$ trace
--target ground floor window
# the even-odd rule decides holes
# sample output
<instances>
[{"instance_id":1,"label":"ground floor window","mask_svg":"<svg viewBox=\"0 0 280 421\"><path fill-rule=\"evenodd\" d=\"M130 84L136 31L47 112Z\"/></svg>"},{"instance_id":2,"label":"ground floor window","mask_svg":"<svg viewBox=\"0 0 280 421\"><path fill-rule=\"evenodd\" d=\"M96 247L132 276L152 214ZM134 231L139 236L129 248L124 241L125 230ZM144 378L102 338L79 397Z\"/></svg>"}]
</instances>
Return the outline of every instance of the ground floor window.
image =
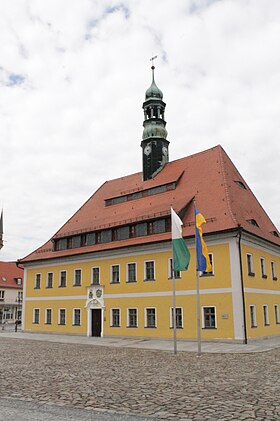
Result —
<instances>
[{"instance_id":1,"label":"ground floor window","mask_svg":"<svg viewBox=\"0 0 280 421\"><path fill-rule=\"evenodd\" d=\"M212 307L203 307L203 326L201 326L205 329L215 329L216 327L216 309L213 305Z\"/></svg>"},{"instance_id":2,"label":"ground floor window","mask_svg":"<svg viewBox=\"0 0 280 421\"><path fill-rule=\"evenodd\" d=\"M50 309L46 309L46 311L45 324L51 324L52 322L52 310Z\"/></svg>"},{"instance_id":3,"label":"ground floor window","mask_svg":"<svg viewBox=\"0 0 280 421\"><path fill-rule=\"evenodd\" d=\"M250 318L251 326L252 328L257 327L256 314L256 310L255 305L250 305Z\"/></svg>"},{"instance_id":4,"label":"ground floor window","mask_svg":"<svg viewBox=\"0 0 280 421\"><path fill-rule=\"evenodd\" d=\"M33 311L33 323L35 324L39 324L40 312L41 311L37 308L36 307Z\"/></svg>"},{"instance_id":5,"label":"ground floor window","mask_svg":"<svg viewBox=\"0 0 280 421\"><path fill-rule=\"evenodd\" d=\"M264 305L263 308L263 309L264 325L267 326L269 325L269 318L268 309L268 305Z\"/></svg>"},{"instance_id":6,"label":"ground floor window","mask_svg":"<svg viewBox=\"0 0 280 421\"><path fill-rule=\"evenodd\" d=\"M176 307L175 315L176 319L176 328L183 328L183 309L180 307ZM174 310L173 306L170 310L170 326L173 330L174 323L173 325Z\"/></svg>"},{"instance_id":7,"label":"ground floor window","mask_svg":"<svg viewBox=\"0 0 280 421\"><path fill-rule=\"evenodd\" d=\"M73 325L76 326L80 326L81 322L81 310L79 309L73 309Z\"/></svg>"},{"instance_id":8,"label":"ground floor window","mask_svg":"<svg viewBox=\"0 0 280 421\"><path fill-rule=\"evenodd\" d=\"M127 323L128 327L137 327L138 321L137 313L137 309L135 308L132 308L128 309L128 319Z\"/></svg>"},{"instance_id":9,"label":"ground floor window","mask_svg":"<svg viewBox=\"0 0 280 421\"><path fill-rule=\"evenodd\" d=\"M156 309L154 308L146 308L145 311L145 326L148 328L155 328L156 326Z\"/></svg>"},{"instance_id":10,"label":"ground floor window","mask_svg":"<svg viewBox=\"0 0 280 421\"><path fill-rule=\"evenodd\" d=\"M111 309L111 326L114 327L120 327L120 309Z\"/></svg>"},{"instance_id":11,"label":"ground floor window","mask_svg":"<svg viewBox=\"0 0 280 421\"><path fill-rule=\"evenodd\" d=\"M59 319L58 324L61 325L65 325L66 323L66 309L59 309Z\"/></svg>"}]
</instances>

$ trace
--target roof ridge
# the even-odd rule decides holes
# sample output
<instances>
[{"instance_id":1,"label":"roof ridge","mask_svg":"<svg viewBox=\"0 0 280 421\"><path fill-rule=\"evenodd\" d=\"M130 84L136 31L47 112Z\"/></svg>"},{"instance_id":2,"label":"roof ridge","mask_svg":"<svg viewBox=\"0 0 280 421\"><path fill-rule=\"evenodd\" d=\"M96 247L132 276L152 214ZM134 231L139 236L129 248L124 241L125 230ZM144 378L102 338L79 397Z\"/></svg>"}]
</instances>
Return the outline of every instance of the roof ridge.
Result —
<instances>
[{"instance_id":1,"label":"roof ridge","mask_svg":"<svg viewBox=\"0 0 280 421\"><path fill-rule=\"evenodd\" d=\"M223 148L221 146L218 150L220 162L221 171L223 180L223 184L225 193L226 202L228 210L233 222L237 225L238 225L238 223L232 211L230 204L230 200L227 182L226 176L223 159L222 158L222 153L227 156L227 155Z\"/></svg>"}]
</instances>

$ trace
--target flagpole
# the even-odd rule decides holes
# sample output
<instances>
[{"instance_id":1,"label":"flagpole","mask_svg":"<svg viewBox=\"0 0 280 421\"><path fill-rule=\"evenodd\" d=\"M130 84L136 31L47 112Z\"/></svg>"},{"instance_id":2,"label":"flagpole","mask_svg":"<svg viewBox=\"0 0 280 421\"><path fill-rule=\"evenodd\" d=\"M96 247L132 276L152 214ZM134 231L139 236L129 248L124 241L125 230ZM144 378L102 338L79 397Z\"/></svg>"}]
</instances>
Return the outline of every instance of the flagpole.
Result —
<instances>
[{"instance_id":1,"label":"flagpole","mask_svg":"<svg viewBox=\"0 0 280 421\"><path fill-rule=\"evenodd\" d=\"M176 356L177 352L177 339L176 320L176 293L175 280L174 261L174 255L173 253L172 260L172 267L171 265L172 275L173 293L173 318L172 316L173 324L173 329L174 347L174 353Z\"/></svg>"},{"instance_id":2,"label":"flagpole","mask_svg":"<svg viewBox=\"0 0 280 421\"><path fill-rule=\"evenodd\" d=\"M196 201L194 198L194 207L195 227L195 242L196 262L196 298L197 328L197 348L198 346L197 356L200 357L201 355L201 321L200 302L199 281L199 274L197 260L197 250L196 221L196 216L195 212L196 206Z\"/></svg>"}]
</instances>

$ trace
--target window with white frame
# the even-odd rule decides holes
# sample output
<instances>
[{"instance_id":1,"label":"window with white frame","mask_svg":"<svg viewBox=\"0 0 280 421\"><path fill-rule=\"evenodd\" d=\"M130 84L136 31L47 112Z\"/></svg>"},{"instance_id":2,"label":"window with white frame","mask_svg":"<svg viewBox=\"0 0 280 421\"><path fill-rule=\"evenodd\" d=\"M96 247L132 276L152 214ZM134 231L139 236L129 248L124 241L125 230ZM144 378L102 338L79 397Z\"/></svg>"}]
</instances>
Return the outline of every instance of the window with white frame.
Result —
<instances>
[{"instance_id":1,"label":"window with white frame","mask_svg":"<svg viewBox=\"0 0 280 421\"><path fill-rule=\"evenodd\" d=\"M145 327L150 328L156 328L156 309L154 308L146 308L145 311Z\"/></svg>"},{"instance_id":2,"label":"window with white frame","mask_svg":"<svg viewBox=\"0 0 280 421\"><path fill-rule=\"evenodd\" d=\"M4 301L5 295L5 290L0 290L0 301Z\"/></svg>"},{"instance_id":3,"label":"window with white frame","mask_svg":"<svg viewBox=\"0 0 280 421\"><path fill-rule=\"evenodd\" d=\"M247 256L247 263L248 275L251 276L255 276L253 268L253 258L252 254L247 253L246 258Z\"/></svg>"},{"instance_id":4,"label":"window with white frame","mask_svg":"<svg viewBox=\"0 0 280 421\"><path fill-rule=\"evenodd\" d=\"M80 269L75 269L74 272L74 286L81 286L82 278L82 270Z\"/></svg>"},{"instance_id":5,"label":"window with white frame","mask_svg":"<svg viewBox=\"0 0 280 421\"><path fill-rule=\"evenodd\" d=\"M118 308L112 308L111 311L111 327L120 327L120 309Z\"/></svg>"},{"instance_id":6,"label":"window with white frame","mask_svg":"<svg viewBox=\"0 0 280 421\"><path fill-rule=\"evenodd\" d=\"M255 305L250 305L250 316L251 328L253 328L257 327L256 313L256 309Z\"/></svg>"},{"instance_id":7,"label":"window with white frame","mask_svg":"<svg viewBox=\"0 0 280 421\"><path fill-rule=\"evenodd\" d=\"M112 265L111 268L111 283L120 283L120 266L118 265Z\"/></svg>"},{"instance_id":8,"label":"window with white frame","mask_svg":"<svg viewBox=\"0 0 280 421\"><path fill-rule=\"evenodd\" d=\"M53 274L52 272L48 272L47 275L46 289L47 288L53 288Z\"/></svg>"},{"instance_id":9,"label":"window with white frame","mask_svg":"<svg viewBox=\"0 0 280 421\"><path fill-rule=\"evenodd\" d=\"M100 268L98 267L92 267L91 276L92 276L91 283L93 285L99 285L100 283Z\"/></svg>"},{"instance_id":10,"label":"window with white frame","mask_svg":"<svg viewBox=\"0 0 280 421\"><path fill-rule=\"evenodd\" d=\"M136 282L136 263L128 263L127 266L127 282Z\"/></svg>"},{"instance_id":11,"label":"window with white frame","mask_svg":"<svg viewBox=\"0 0 280 421\"><path fill-rule=\"evenodd\" d=\"M173 260L174 259L170 258L168 260L168 279L173 279ZM177 279L181 278L181 271L174 271L174 278Z\"/></svg>"},{"instance_id":12,"label":"window with white frame","mask_svg":"<svg viewBox=\"0 0 280 421\"><path fill-rule=\"evenodd\" d=\"M280 324L280 321L279 308L277 304L275 305L274 305L275 321L276 324Z\"/></svg>"},{"instance_id":13,"label":"window with white frame","mask_svg":"<svg viewBox=\"0 0 280 421\"><path fill-rule=\"evenodd\" d=\"M213 253L208 253L209 259L212 267L212 271L210 272L203 271L201 275L202 276L213 276L214 274L214 257Z\"/></svg>"},{"instance_id":14,"label":"window with white frame","mask_svg":"<svg viewBox=\"0 0 280 421\"><path fill-rule=\"evenodd\" d=\"M127 311L127 326L130 327L137 327L138 325L138 313L137 308L129 308Z\"/></svg>"},{"instance_id":15,"label":"window with white frame","mask_svg":"<svg viewBox=\"0 0 280 421\"><path fill-rule=\"evenodd\" d=\"M38 308L34 308L33 311L33 324L39 324L40 318L40 309Z\"/></svg>"},{"instance_id":16,"label":"window with white frame","mask_svg":"<svg viewBox=\"0 0 280 421\"><path fill-rule=\"evenodd\" d=\"M145 264L145 281L154 281L155 279L155 262L153 261L146 261Z\"/></svg>"},{"instance_id":17,"label":"window with white frame","mask_svg":"<svg viewBox=\"0 0 280 421\"><path fill-rule=\"evenodd\" d=\"M205 329L214 329L217 327L216 324L216 307L214 306L208 307L203 307L203 316L202 323L203 321L202 327Z\"/></svg>"},{"instance_id":18,"label":"window with white frame","mask_svg":"<svg viewBox=\"0 0 280 421\"><path fill-rule=\"evenodd\" d=\"M277 280L276 267L276 265L274 261L271 262L271 268L272 278L275 282Z\"/></svg>"},{"instance_id":19,"label":"window with white frame","mask_svg":"<svg viewBox=\"0 0 280 421\"><path fill-rule=\"evenodd\" d=\"M59 311L59 317L58 324L61 325L65 325L66 323L66 309L62 308L60 308Z\"/></svg>"},{"instance_id":20,"label":"window with white frame","mask_svg":"<svg viewBox=\"0 0 280 421\"><path fill-rule=\"evenodd\" d=\"M60 274L60 278L59 287L66 287L67 276L66 271L61 271Z\"/></svg>"},{"instance_id":21,"label":"window with white frame","mask_svg":"<svg viewBox=\"0 0 280 421\"><path fill-rule=\"evenodd\" d=\"M39 273L35 274L35 282L34 289L40 289L41 287L41 275L42 274Z\"/></svg>"},{"instance_id":22,"label":"window with white frame","mask_svg":"<svg viewBox=\"0 0 280 421\"><path fill-rule=\"evenodd\" d=\"M73 309L73 325L76 326L80 326L81 322L81 310L77 308Z\"/></svg>"},{"instance_id":23,"label":"window with white frame","mask_svg":"<svg viewBox=\"0 0 280 421\"><path fill-rule=\"evenodd\" d=\"M50 308L46 309L45 318L45 324L51 324L52 322L52 309L48 309Z\"/></svg>"},{"instance_id":24,"label":"window with white frame","mask_svg":"<svg viewBox=\"0 0 280 421\"><path fill-rule=\"evenodd\" d=\"M268 305L263 305L263 312L264 322L264 326L268 326L269 324L269 320Z\"/></svg>"},{"instance_id":25,"label":"window with white frame","mask_svg":"<svg viewBox=\"0 0 280 421\"><path fill-rule=\"evenodd\" d=\"M176 319L176 328L182 329L183 327L183 308L179 307L176 307L175 315ZM174 324L173 325L174 309L172 306L170 309L170 328L174 329L173 328Z\"/></svg>"},{"instance_id":26,"label":"window with white frame","mask_svg":"<svg viewBox=\"0 0 280 421\"><path fill-rule=\"evenodd\" d=\"M265 258L261 257L260 260L261 271L261 275L263 279L266 279L267 277L266 271Z\"/></svg>"}]
</instances>

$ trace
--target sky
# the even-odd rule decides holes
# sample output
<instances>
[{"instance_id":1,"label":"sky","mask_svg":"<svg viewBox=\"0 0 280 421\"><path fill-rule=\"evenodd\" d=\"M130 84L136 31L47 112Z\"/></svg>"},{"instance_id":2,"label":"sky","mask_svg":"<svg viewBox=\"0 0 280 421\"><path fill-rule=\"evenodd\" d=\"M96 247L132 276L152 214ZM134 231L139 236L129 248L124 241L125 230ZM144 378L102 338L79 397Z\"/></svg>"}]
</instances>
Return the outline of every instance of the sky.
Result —
<instances>
[{"instance_id":1,"label":"sky","mask_svg":"<svg viewBox=\"0 0 280 421\"><path fill-rule=\"evenodd\" d=\"M157 55L155 62L155 79L167 105L165 115L168 133L170 161L199 152L221 144L276 226L280 228L279 172L280 143L280 0L274 0L78 0L10 0L0 2L0 206L4 213L4 246L0 252L0 259L6 261L22 258L46 242L82 205L104 181L142 171L142 152L140 147L144 117L142 107L146 90L151 84L151 57Z\"/></svg>"}]
</instances>

